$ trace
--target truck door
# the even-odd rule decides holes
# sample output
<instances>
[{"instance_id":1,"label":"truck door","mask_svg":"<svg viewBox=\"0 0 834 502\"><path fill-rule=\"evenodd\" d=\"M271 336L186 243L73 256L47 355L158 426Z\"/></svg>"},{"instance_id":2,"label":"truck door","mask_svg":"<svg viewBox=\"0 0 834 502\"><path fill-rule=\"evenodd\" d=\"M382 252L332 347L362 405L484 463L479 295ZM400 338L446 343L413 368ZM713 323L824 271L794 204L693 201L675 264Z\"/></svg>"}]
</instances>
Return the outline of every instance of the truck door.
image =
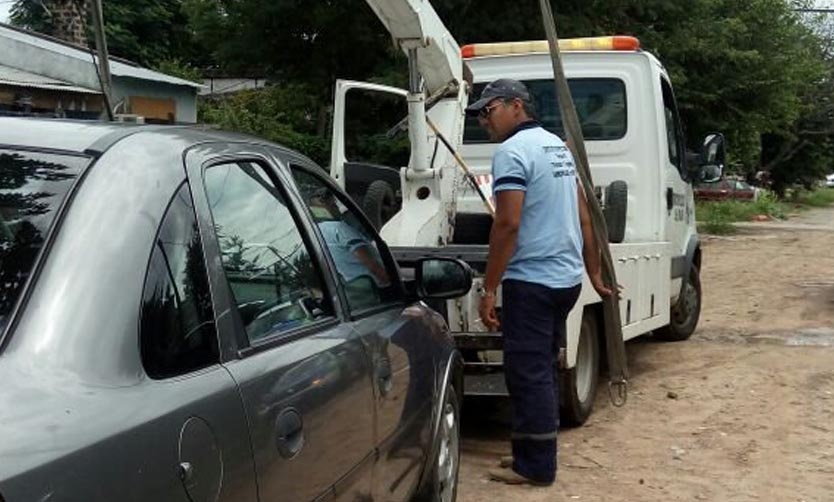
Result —
<instances>
[{"instance_id":1,"label":"truck door","mask_svg":"<svg viewBox=\"0 0 834 502\"><path fill-rule=\"evenodd\" d=\"M406 134L395 136L397 121L407 116L406 91L398 88L353 81L337 80L335 93L330 170L331 176L365 212L377 230L399 210L402 198L400 176L400 168L408 164L409 146Z\"/></svg>"},{"instance_id":2,"label":"truck door","mask_svg":"<svg viewBox=\"0 0 834 502\"><path fill-rule=\"evenodd\" d=\"M672 244L672 253L673 257L684 255L689 234L694 225L694 213L692 187L688 179L685 155L685 146L681 124L671 85L665 76L660 76L663 102L663 109L666 131L667 157L665 169L665 178L666 182L663 209L666 214L666 228L665 239Z\"/></svg>"}]
</instances>

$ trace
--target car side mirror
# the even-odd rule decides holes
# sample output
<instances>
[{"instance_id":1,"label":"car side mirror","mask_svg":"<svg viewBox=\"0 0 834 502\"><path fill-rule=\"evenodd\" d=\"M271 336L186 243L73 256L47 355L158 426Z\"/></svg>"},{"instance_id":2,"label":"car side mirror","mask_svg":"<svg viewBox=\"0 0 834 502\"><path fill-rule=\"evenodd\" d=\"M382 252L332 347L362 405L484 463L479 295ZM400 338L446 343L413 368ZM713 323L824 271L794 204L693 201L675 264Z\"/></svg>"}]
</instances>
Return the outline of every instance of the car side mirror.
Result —
<instances>
[{"instance_id":1,"label":"car side mirror","mask_svg":"<svg viewBox=\"0 0 834 502\"><path fill-rule=\"evenodd\" d=\"M714 133L706 136L702 145L700 157L700 167L698 181L706 183L712 183L718 181L722 178L726 160L726 152L725 139L722 133Z\"/></svg>"},{"instance_id":2,"label":"car side mirror","mask_svg":"<svg viewBox=\"0 0 834 502\"><path fill-rule=\"evenodd\" d=\"M418 296L423 299L451 299L466 295L472 287L473 277L471 268L463 261L450 258L425 258L417 261L415 268L416 272L416 287Z\"/></svg>"}]
</instances>

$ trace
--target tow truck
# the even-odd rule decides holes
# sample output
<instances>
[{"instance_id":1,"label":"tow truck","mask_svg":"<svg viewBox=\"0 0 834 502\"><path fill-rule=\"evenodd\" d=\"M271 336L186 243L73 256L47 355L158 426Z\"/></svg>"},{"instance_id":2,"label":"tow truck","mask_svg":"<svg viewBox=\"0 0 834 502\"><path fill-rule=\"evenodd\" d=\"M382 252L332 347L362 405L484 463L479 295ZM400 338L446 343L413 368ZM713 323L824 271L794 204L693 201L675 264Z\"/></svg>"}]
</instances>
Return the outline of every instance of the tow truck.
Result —
<instances>
[{"instance_id":1,"label":"tow truck","mask_svg":"<svg viewBox=\"0 0 834 502\"><path fill-rule=\"evenodd\" d=\"M395 44L408 55L409 83L408 90L340 79L336 86L330 175L368 210L399 262L405 267L423 257L436 255L453 256L466 261L480 276L474 285L479 287L486 264L492 218L481 197L491 190L490 158L496 147L464 112L465 107L487 82L497 78L513 78L525 82L532 93L542 126L557 134L564 135L554 90L553 73L547 41L529 41L459 46L426 0L367 1L393 36ZM724 136L716 133L703 138L700 152L688 155L670 77L660 61L631 36L616 36L561 40L565 71L582 125L597 196L603 207L616 274L622 289L619 305L624 340L654 332L658 338L675 341L688 339L697 327L703 297L699 277L703 254L695 225L693 182L720 178L725 156ZM601 300L585 277L579 302L570 314L561 370L561 417L564 424L581 425L591 414L606 349ZM350 161L345 154L346 102L356 90L397 96L408 103L407 125L411 150L408 166L382 166ZM502 396L507 394L502 368L502 334L489 332L478 317L478 287L466 296L440 305L465 360L465 396ZM450 151L438 145L445 138L465 159L479 185L470 184Z\"/></svg>"}]
</instances>

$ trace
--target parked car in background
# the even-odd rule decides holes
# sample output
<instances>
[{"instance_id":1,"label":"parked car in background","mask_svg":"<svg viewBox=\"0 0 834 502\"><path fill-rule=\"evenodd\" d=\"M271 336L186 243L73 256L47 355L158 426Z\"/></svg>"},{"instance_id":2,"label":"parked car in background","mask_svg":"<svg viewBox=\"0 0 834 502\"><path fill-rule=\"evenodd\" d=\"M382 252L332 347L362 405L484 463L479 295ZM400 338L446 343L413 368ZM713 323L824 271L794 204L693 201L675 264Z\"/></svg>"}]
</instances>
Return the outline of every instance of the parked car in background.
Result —
<instances>
[{"instance_id":1,"label":"parked car in background","mask_svg":"<svg viewBox=\"0 0 834 502\"><path fill-rule=\"evenodd\" d=\"M825 186L830 188L834 188L834 174L830 174L826 176Z\"/></svg>"},{"instance_id":2,"label":"parked car in background","mask_svg":"<svg viewBox=\"0 0 834 502\"><path fill-rule=\"evenodd\" d=\"M254 138L190 128L0 118L0 477L0 501L152 501L405 500L415 499L454 501L459 461L459 406L462 395L462 361L443 318L420 300L444 300L468 293L472 273L462 262L437 257L416 262L411 281L404 280L387 247L362 213L314 162L295 152Z\"/></svg>"},{"instance_id":3,"label":"parked car in background","mask_svg":"<svg viewBox=\"0 0 834 502\"><path fill-rule=\"evenodd\" d=\"M725 200L756 201L761 190L743 181L724 178L716 182L710 183L701 183L696 186L695 191L695 196L696 200L714 201Z\"/></svg>"}]
</instances>

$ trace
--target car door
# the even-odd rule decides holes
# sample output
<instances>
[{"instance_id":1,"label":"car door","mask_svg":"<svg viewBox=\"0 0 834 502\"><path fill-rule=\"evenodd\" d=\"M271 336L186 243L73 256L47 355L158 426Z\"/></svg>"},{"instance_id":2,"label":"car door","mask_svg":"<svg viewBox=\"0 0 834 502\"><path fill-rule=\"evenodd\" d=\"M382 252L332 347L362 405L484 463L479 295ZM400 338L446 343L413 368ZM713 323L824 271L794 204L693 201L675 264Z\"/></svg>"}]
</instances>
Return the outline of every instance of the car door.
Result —
<instances>
[{"instance_id":1,"label":"car door","mask_svg":"<svg viewBox=\"0 0 834 502\"><path fill-rule=\"evenodd\" d=\"M410 304L406 302L398 271L392 257L384 243L349 199L324 177L321 170L303 159L297 158L288 161L299 192L317 225L346 302L348 313L371 355L374 374L375 405L377 418L375 439L379 454L379 462L374 471L374 499L379 500L407 500L417 484L428 454L435 378L435 365L432 349L431 311L421 303Z\"/></svg>"},{"instance_id":2,"label":"car door","mask_svg":"<svg viewBox=\"0 0 834 502\"><path fill-rule=\"evenodd\" d=\"M355 330L341 321L341 310L328 269L322 266L322 255L316 239L311 238L310 222L294 207L275 164L256 147L204 145L189 153L189 176L200 188L197 203L204 215L201 225L207 227L212 255L210 270L213 288L226 304L218 316L218 328L234 342L223 349L227 356L226 366L237 383L248 419L260 501L299 500L361 500L369 497L373 450L373 394L370 362Z\"/></svg>"}]
</instances>

